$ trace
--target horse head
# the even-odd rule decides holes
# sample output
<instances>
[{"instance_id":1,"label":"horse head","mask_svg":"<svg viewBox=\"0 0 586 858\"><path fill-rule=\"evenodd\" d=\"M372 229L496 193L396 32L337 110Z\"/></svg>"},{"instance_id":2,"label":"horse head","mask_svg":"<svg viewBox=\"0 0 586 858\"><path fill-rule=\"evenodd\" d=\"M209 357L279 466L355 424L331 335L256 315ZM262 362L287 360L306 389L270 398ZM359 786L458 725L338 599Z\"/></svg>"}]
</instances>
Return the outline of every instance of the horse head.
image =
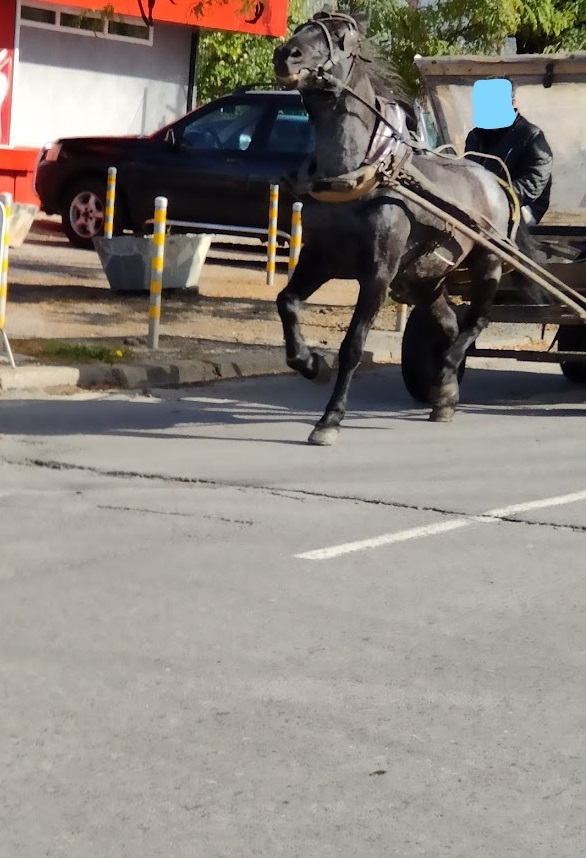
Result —
<instances>
[{"instance_id":1,"label":"horse head","mask_svg":"<svg viewBox=\"0 0 586 858\"><path fill-rule=\"evenodd\" d=\"M366 34L368 15L357 14L353 17L341 13L322 11L297 28L289 39L275 50L273 58L274 71L279 84L288 89L331 91L336 91L336 81L348 82L356 61L361 55L361 46Z\"/></svg>"}]
</instances>

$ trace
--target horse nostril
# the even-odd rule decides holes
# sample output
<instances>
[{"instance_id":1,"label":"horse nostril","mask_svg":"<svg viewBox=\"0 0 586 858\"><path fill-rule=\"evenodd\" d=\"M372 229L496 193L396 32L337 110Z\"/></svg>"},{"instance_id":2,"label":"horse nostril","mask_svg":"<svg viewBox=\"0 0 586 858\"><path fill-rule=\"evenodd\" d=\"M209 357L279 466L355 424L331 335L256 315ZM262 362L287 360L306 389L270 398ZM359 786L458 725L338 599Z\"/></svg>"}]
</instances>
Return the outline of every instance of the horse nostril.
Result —
<instances>
[{"instance_id":1,"label":"horse nostril","mask_svg":"<svg viewBox=\"0 0 586 858\"><path fill-rule=\"evenodd\" d=\"M291 48L289 56L293 59L297 59L301 58L302 54L301 50L297 47L292 47L294 48Z\"/></svg>"}]
</instances>

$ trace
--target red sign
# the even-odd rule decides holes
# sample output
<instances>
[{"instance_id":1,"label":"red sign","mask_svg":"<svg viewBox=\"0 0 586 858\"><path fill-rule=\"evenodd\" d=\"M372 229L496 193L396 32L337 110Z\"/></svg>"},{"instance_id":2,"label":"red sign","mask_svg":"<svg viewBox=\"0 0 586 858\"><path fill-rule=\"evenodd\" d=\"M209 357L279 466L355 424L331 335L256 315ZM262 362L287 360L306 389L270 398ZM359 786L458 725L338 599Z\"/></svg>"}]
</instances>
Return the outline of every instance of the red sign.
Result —
<instances>
[{"instance_id":1,"label":"red sign","mask_svg":"<svg viewBox=\"0 0 586 858\"><path fill-rule=\"evenodd\" d=\"M15 26L16 3L11 7L9 3L9 7L0 17L0 145L9 145L11 113L14 60Z\"/></svg>"},{"instance_id":2,"label":"red sign","mask_svg":"<svg viewBox=\"0 0 586 858\"><path fill-rule=\"evenodd\" d=\"M284 36L286 32L288 7L288 0L155 0L152 4L152 17L155 23L164 22L267 36ZM111 0L115 14L137 18L141 17L140 4L148 16L149 8L149 0L121 0ZM106 5L107 0L64 0L64 6L94 11ZM55 0L40 0L40 2L55 4Z\"/></svg>"}]
</instances>

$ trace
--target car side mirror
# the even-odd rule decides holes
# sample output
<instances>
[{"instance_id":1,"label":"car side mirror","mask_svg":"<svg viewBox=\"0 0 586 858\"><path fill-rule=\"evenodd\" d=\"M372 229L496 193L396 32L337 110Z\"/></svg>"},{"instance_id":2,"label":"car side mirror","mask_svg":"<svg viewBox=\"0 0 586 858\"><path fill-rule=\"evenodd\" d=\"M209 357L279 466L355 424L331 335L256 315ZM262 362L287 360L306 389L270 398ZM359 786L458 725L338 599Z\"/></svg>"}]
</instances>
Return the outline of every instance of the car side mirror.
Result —
<instances>
[{"instance_id":1,"label":"car side mirror","mask_svg":"<svg viewBox=\"0 0 586 858\"><path fill-rule=\"evenodd\" d=\"M179 148L178 145L174 130L171 127L166 133L164 138L164 142L170 150L175 151Z\"/></svg>"}]
</instances>

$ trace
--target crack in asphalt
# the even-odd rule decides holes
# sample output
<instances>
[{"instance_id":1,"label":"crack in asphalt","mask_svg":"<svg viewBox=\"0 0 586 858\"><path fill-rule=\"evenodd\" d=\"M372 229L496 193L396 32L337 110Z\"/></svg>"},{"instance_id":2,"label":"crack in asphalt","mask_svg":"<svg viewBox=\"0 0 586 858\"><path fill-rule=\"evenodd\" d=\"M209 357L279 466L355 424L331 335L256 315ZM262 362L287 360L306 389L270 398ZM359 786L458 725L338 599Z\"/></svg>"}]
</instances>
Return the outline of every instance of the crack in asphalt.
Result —
<instances>
[{"instance_id":1,"label":"crack in asphalt","mask_svg":"<svg viewBox=\"0 0 586 858\"><path fill-rule=\"evenodd\" d=\"M410 511L431 512L447 517L456 517L473 519L481 516L499 521L580 533L586 533L586 525L568 524L526 519L516 516L491 516L484 513L472 513L446 509L429 505L410 504L405 502L358 497L349 495L339 495L302 489L279 489L269 486L230 482L194 477L173 476L115 469L103 469L97 467L60 462L53 460L25 459L17 462L5 460L8 464L25 465L54 470L72 471L91 473L106 477L119 478L129 478L185 485L199 485L214 488L230 488L244 490L260 491L279 497L287 497L294 500L302 500L308 498L334 500L385 507ZM235 523L253 523L244 521Z\"/></svg>"},{"instance_id":2,"label":"crack in asphalt","mask_svg":"<svg viewBox=\"0 0 586 858\"><path fill-rule=\"evenodd\" d=\"M193 519L194 517L194 512L186 512L156 509L125 505L103 504L98 504L95 508L103 510L133 512L164 516L181 517ZM208 520L216 522L220 521L226 523L235 524L252 525L255 523L250 520L244 520L223 516L219 516L197 513L198 520Z\"/></svg>"}]
</instances>

